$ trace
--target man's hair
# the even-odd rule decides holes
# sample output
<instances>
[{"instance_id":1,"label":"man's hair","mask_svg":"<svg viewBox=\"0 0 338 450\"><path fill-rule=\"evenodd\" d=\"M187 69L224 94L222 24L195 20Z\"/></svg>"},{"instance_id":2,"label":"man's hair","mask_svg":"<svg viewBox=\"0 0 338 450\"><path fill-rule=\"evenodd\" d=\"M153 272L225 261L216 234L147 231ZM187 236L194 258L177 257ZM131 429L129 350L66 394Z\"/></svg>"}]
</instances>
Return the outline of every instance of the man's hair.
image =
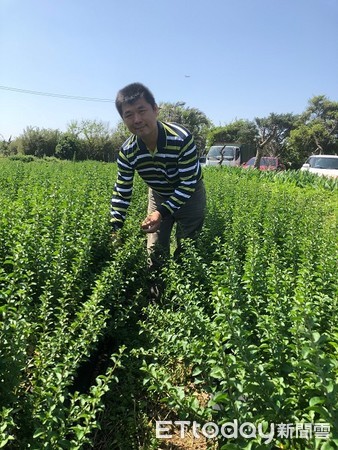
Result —
<instances>
[{"instance_id":1,"label":"man's hair","mask_svg":"<svg viewBox=\"0 0 338 450\"><path fill-rule=\"evenodd\" d=\"M132 104L141 98L144 98L153 108L156 104L155 99L151 91L147 87L140 83L136 82L128 85L118 91L115 102L115 105L121 117L122 117L122 104Z\"/></svg>"}]
</instances>

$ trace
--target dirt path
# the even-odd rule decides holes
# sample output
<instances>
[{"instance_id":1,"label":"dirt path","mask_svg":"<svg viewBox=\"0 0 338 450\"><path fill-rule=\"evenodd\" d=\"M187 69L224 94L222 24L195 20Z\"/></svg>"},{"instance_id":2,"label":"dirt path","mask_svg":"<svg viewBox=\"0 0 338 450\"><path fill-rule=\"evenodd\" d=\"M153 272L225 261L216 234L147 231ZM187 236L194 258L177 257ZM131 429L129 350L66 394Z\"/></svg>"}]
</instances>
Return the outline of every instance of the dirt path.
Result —
<instances>
[{"instance_id":1,"label":"dirt path","mask_svg":"<svg viewBox=\"0 0 338 450\"><path fill-rule=\"evenodd\" d=\"M160 445L159 450L217 450L217 444L213 443L211 439L207 439L201 435L198 439L194 436L192 431L187 431L182 439L180 435L180 431L175 429L171 438L163 438L163 443Z\"/></svg>"}]
</instances>

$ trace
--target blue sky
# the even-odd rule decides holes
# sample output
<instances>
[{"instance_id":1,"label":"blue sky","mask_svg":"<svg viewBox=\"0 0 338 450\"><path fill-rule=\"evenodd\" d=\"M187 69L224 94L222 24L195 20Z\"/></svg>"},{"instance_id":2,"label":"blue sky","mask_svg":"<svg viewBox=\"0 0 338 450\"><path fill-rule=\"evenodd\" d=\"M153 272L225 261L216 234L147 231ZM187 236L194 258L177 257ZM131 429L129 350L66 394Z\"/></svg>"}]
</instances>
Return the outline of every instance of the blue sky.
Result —
<instances>
[{"instance_id":1,"label":"blue sky","mask_svg":"<svg viewBox=\"0 0 338 450\"><path fill-rule=\"evenodd\" d=\"M117 90L131 82L139 81L149 86L158 102L185 102L186 106L198 108L216 125L223 125L238 119L251 119L267 116L271 113L300 113L306 109L309 99L316 95L326 95L331 101L338 101L338 0L73 0L0 0L0 138L17 137L28 126L65 130L71 121L86 119L108 122L113 129L120 120L113 103ZM65 99L14 92L3 87L83 97L113 99L108 103Z\"/></svg>"}]
</instances>

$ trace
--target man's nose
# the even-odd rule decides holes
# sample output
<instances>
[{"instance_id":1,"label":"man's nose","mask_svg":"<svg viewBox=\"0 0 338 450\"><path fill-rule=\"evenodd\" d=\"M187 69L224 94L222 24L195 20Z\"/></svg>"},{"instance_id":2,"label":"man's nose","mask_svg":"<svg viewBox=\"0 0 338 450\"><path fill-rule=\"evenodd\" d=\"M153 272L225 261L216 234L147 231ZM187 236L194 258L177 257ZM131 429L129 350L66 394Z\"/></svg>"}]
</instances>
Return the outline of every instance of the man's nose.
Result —
<instances>
[{"instance_id":1,"label":"man's nose","mask_svg":"<svg viewBox=\"0 0 338 450\"><path fill-rule=\"evenodd\" d=\"M141 115L139 113L135 113L134 116L134 123L139 123L141 120Z\"/></svg>"}]
</instances>

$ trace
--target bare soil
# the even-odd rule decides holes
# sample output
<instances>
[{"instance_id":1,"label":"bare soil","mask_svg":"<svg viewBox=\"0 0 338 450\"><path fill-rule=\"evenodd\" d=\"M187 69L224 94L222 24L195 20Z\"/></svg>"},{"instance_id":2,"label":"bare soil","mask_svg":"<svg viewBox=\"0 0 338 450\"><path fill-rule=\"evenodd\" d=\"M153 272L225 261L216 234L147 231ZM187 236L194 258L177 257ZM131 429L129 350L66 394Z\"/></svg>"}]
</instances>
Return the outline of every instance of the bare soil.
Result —
<instances>
[{"instance_id":1,"label":"bare soil","mask_svg":"<svg viewBox=\"0 0 338 450\"><path fill-rule=\"evenodd\" d=\"M172 434L172 438L165 438L158 449L159 450L217 450L218 448L217 443L211 439L206 439L201 432L197 432L195 435L191 429L187 429L184 434L184 437L181 437L180 430L180 426L174 426L168 434ZM206 393L196 392L196 395L201 405L202 404L206 404L209 399L209 397Z\"/></svg>"},{"instance_id":2,"label":"bare soil","mask_svg":"<svg viewBox=\"0 0 338 450\"><path fill-rule=\"evenodd\" d=\"M181 437L178 429L175 433L174 431L172 438L163 439L163 443L159 448L159 450L216 450L217 448L216 444L209 439L208 440L201 435L199 438L196 438L191 431L185 433L184 439Z\"/></svg>"}]
</instances>

